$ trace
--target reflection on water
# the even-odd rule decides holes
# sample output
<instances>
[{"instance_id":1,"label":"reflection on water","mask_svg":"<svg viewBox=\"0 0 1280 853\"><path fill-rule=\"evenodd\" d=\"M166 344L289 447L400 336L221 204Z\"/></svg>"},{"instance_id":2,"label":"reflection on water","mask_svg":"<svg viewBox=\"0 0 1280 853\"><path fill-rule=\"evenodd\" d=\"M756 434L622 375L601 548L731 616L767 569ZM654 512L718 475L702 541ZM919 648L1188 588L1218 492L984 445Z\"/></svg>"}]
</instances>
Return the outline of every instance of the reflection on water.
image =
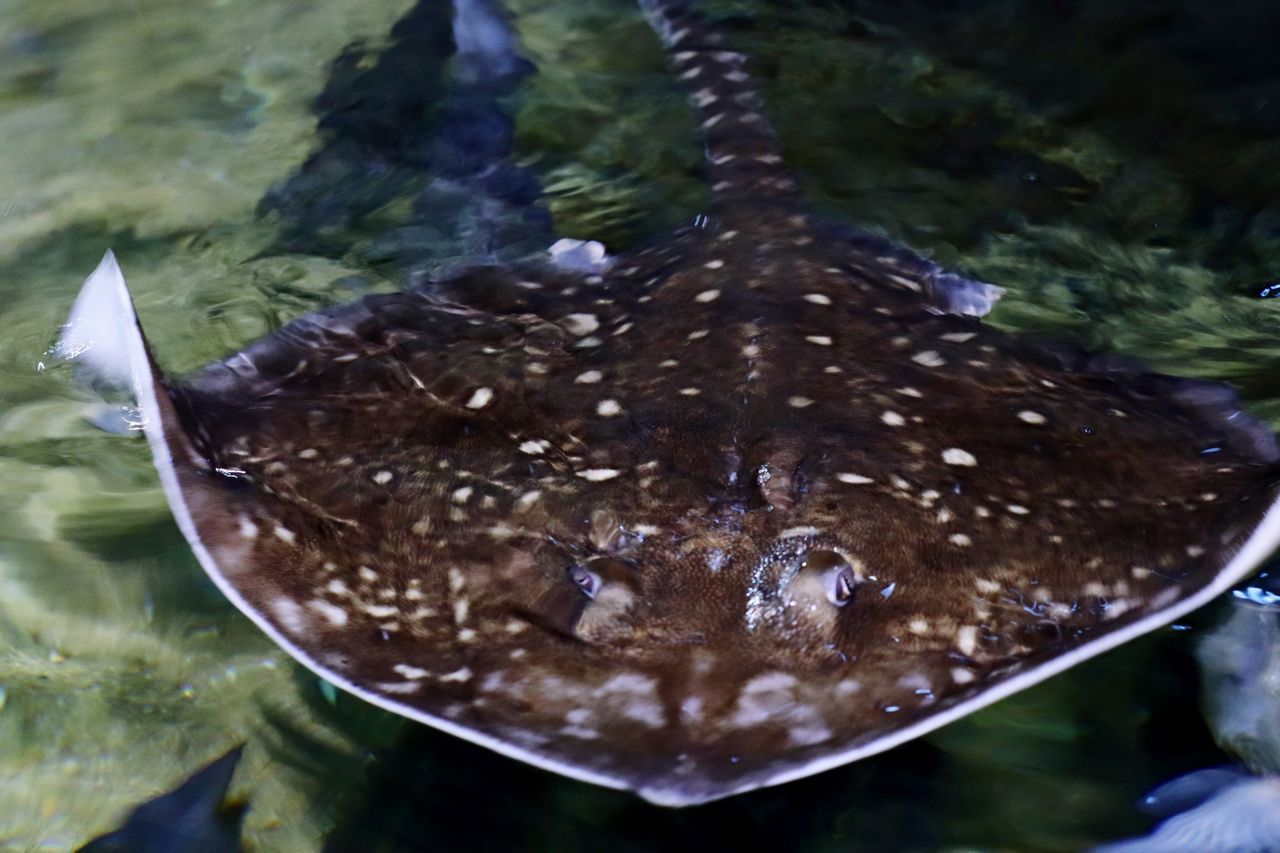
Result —
<instances>
[{"instance_id":1,"label":"reflection on water","mask_svg":"<svg viewBox=\"0 0 1280 853\"><path fill-rule=\"evenodd\" d=\"M175 373L193 368L313 308L400 285L416 271L495 249L476 233L532 241L546 222L528 211L519 172L497 188L452 187L436 130L468 103L437 78L450 50L437 9L423 3L415 26L392 31L408 0L181 4L11 1L0 7L0 313L0 774L0 839L22 848L64 849L118 825L131 806L163 791L238 741L249 741L235 787L251 797L245 836L264 849L441 848L628 849L784 846L803 849L1076 848L1144 830L1129 804L1159 781L1224 761L1198 712L1191 632L1163 631L891 754L802 782L686 812L658 811L631 797L551 777L333 694L288 660L225 603L200 572L169 517L143 446L90 425L99 411L44 354L81 281L109 245L122 257L161 361ZM1263 4L963 3L711 2L737 45L752 53L783 142L820 206L1009 289L992 321L1138 355L1164 370L1234 380L1259 414L1280 420L1277 356L1280 302L1256 296L1280 269L1278 56L1267 42ZM703 196L693 122L644 23L623 0L515 1L519 33L537 73L499 100L513 117L514 163L543 186L557 233L625 248L697 213ZM397 74L371 72L407 43L414 63Z\"/></svg>"}]
</instances>

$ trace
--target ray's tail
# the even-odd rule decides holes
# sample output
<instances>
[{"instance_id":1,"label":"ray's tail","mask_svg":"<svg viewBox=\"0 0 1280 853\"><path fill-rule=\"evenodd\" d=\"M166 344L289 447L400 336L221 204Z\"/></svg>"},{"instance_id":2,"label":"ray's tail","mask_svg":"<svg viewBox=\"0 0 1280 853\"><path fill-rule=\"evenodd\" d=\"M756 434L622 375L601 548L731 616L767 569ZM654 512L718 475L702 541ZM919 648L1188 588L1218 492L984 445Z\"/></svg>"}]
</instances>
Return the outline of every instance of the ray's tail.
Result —
<instances>
[{"instance_id":1,"label":"ray's tail","mask_svg":"<svg viewBox=\"0 0 1280 853\"><path fill-rule=\"evenodd\" d=\"M723 36L685 0L639 0L640 8L666 48L666 52L697 113L705 144L707 165L715 201L751 199L784 201L798 197L798 184L784 164L777 135L761 111L763 101L750 74L746 70L746 55L725 48Z\"/></svg>"}]
</instances>

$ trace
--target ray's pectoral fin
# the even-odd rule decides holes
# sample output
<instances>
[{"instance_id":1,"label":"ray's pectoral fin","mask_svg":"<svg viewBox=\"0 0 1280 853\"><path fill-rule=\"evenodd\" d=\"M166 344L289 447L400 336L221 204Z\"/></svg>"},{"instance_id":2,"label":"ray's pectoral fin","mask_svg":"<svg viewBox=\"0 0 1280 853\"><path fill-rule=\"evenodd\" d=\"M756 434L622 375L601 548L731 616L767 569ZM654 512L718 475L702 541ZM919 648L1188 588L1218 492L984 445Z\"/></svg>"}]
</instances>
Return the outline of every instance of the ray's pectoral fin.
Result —
<instances>
[{"instance_id":1,"label":"ray's pectoral fin","mask_svg":"<svg viewBox=\"0 0 1280 853\"><path fill-rule=\"evenodd\" d=\"M108 251L92 274L86 280L53 351L61 358L78 363L94 381L131 392L139 409L139 422L147 439L165 493L178 524L203 561L209 556L201 553L193 516L206 510L211 522L234 523L219 490L210 481L218 475L193 439L194 421L181 415L182 404L154 360L124 278L113 252Z\"/></svg>"},{"instance_id":2,"label":"ray's pectoral fin","mask_svg":"<svg viewBox=\"0 0 1280 853\"><path fill-rule=\"evenodd\" d=\"M141 384L150 384L153 371L146 345L129 292L113 252L108 250L94 271L85 281L54 349L59 358L78 362L92 373L95 378L115 386L126 387L136 391Z\"/></svg>"},{"instance_id":3,"label":"ray's pectoral fin","mask_svg":"<svg viewBox=\"0 0 1280 853\"><path fill-rule=\"evenodd\" d=\"M182 428L175 403L163 373L156 364L137 315L132 298L114 253L108 250L97 267L84 283L54 350L60 358L79 363L95 381L132 392L140 411L142 426L160 466L162 453L166 458L177 452L197 468L208 468L208 463L197 451Z\"/></svg>"}]
</instances>

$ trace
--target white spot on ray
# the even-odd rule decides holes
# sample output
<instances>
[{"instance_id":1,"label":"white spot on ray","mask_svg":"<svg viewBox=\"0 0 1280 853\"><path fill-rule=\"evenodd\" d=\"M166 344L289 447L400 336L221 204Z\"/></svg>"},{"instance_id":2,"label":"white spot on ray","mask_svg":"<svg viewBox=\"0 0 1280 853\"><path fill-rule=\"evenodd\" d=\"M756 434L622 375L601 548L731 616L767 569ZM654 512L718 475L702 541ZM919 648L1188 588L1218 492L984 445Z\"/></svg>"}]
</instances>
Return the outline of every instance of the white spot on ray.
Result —
<instances>
[{"instance_id":1,"label":"white spot on ray","mask_svg":"<svg viewBox=\"0 0 1280 853\"><path fill-rule=\"evenodd\" d=\"M615 478L622 473L619 469L603 468L594 468L576 472L578 476L592 482L600 482Z\"/></svg>"},{"instance_id":2,"label":"white spot on ray","mask_svg":"<svg viewBox=\"0 0 1280 853\"><path fill-rule=\"evenodd\" d=\"M702 721L703 717L703 703L701 698L696 696L686 697L681 703L680 710L681 721L687 725L694 724Z\"/></svg>"},{"instance_id":3,"label":"white spot on ray","mask_svg":"<svg viewBox=\"0 0 1280 853\"><path fill-rule=\"evenodd\" d=\"M460 682L464 683L470 680L473 674L469 668L464 666L452 672L441 675L438 680L441 682Z\"/></svg>"},{"instance_id":4,"label":"white spot on ray","mask_svg":"<svg viewBox=\"0 0 1280 853\"><path fill-rule=\"evenodd\" d=\"M430 674L428 670L401 663L402 664L395 664L392 668L396 673L410 680L419 680L425 678Z\"/></svg>"},{"instance_id":5,"label":"white spot on ray","mask_svg":"<svg viewBox=\"0 0 1280 853\"><path fill-rule=\"evenodd\" d=\"M797 679L788 673L776 672L757 676L746 683L740 691L737 703L729 722L736 727L747 729L765 725L775 725L783 727L792 743L798 745L811 745L830 739L831 733L817 709L800 701L796 693Z\"/></svg>"},{"instance_id":6,"label":"white spot on ray","mask_svg":"<svg viewBox=\"0 0 1280 853\"><path fill-rule=\"evenodd\" d=\"M616 704L617 712L627 718L653 728L664 726L666 721L662 705L657 699L657 683L653 678L636 673L623 672L613 676L593 691L593 695L598 699L604 699Z\"/></svg>"},{"instance_id":7,"label":"white spot on ray","mask_svg":"<svg viewBox=\"0 0 1280 853\"><path fill-rule=\"evenodd\" d=\"M719 298L721 291L717 289L712 289L703 291L695 296L694 301L700 303L709 303L714 301Z\"/></svg>"},{"instance_id":8,"label":"white spot on ray","mask_svg":"<svg viewBox=\"0 0 1280 853\"><path fill-rule=\"evenodd\" d=\"M887 277L891 280L906 288L915 292L920 292L922 288L918 282L890 272Z\"/></svg>"},{"instance_id":9,"label":"white spot on ray","mask_svg":"<svg viewBox=\"0 0 1280 853\"><path fill-rule=\"evenodd\" d=\"M283 525L275 524L273 531L275 536L287 544L293 544L296 540L296 533Z\"/></svg>"},{"instance_id":10,"label":"white spot on ray","mask_svg":"<svg viewBox=\"0 0 1280 853\"><path fill-rule=\"evenodd\" d=\"M804 296L805 301L819 305L828 306L832 304L832 300L824 294L818 293L809 293Z\"/></svg>"},{"instance_id":11,"label":"white spot on ray","mask_svg":"<svg viewBox=\"0 0 1280 853\"><path fill-rule=\"evenodd\" d=\"M793 396L788 399L788 405L795 408L805 408L813 404L813 400L809 398L801 396Z\"/></svg>"},{"instance_id":12,"label":"white spot on ray","mask_svg":"<svg viewBox=\"0 0 1280 853\"><path fill-rule=\"evenodd\" d=\"M871 478L854 473L838 473L835 478L842 483L853 485L868 484L875 481Z\"/></svg>"},{"instance_id":13,"label":"white spot on ray","mask_svg":"<svg viewBox=\"0 0 1280 853\"><path fill-rule=\"evenodd\" d=\"M392 472L388 470L381 470L372 475L372 480L379 485L385 485L390 482L394 476Z\"/></svg>"},{"instance_id":14,"label":"white spot on ray","mask_svg":"<svg viewBox=\"0 0 1280 853\"><path fill-rule=\"evenodd\" d=\"M588 370L578 375L574 381L579 384L592 384L599 383L603 378L603 373L598 370Z\"/></svg>"},{"instance_id":15,"label":"white spot on ray","mask_svg":"<svg viewBox=\"0 0 1280 853\"><path fill-rule=\"evenodd\" d=\"M973 454L960 448L951 447L942 451L942 458L945 463L952 465L973 467L977 465L977 459Z\"/></svg>"},{"instance_id":16,"label":"white spot on ray","mask_svg":"<svg viewBox=\"0 0 1280 853\"><path fill-rule=\"evenodd\" d=\"M596 408L597 414L603 417L610 417L619 415L622 411L622 406L615 400L611 399L607 399L599 402Z\"/></svg>"},{"instance_id":17,"label":"white spot on ray","mask_svg":"<svg viewBox=\"0 0 1280 853\"><path fill-rule=\"evenodd\" d=\"M562 319L561 324L570 334L579 337L590 335L598 329L600 325L598 317L594 314L586 313L574 313L566 316Z\"/></svg>"},{"instance_id":18,"label":"white spot on ray","mask_svg":"<svg viewBox=\"0 0 1280 853\"><path fill-rule=\"evenodd\" d=\"M810 335L805 337L805 340L811 343L822 346L831 346L833 342L832 338L830 336L822 335Z\"/></svg>"},{"instance_id":19,"label":"white spot on ray","mask_svg":"<svg viewBox=\"0 0 1280 853\"><path fill-rule=\"evenodd\" d=\"M404 681L402 682L384 682L376 683L375 686L380 692L391 694L410 694L418 692L421 686L418 682Z\"/></svg>"},{"instance_id":20,"label":"white spot on ray","mask_svg":"<svg viewBox=\"0 0 1280 853\"><path fill-rule=\"evenodd\" d=\"M795 677L786 673L777 672L756 676L743 687L739 697L737 710L732 721L738 727L753 727L769 721L781 710L792 702L794 686L797 682Z\"/></svg>"},{"instance_id":21,"label":"white spot on ray","mask_svg":"<svg viewBox=\"0 0 1280 853\"><path fill-rule=\"evenodd\" d=\"M493 398L494 394L492 389L487 387L482 387L475 390L471 396L465 404L466 408L477 410L487 405Z\"/></svg>"},{"instance_id":22,"label":"white spot on ray","mask_svg":"<svg viewBox=\"0 0 1280 853\"><path fill-rule=\"evenodd\" d=\"M695 103L700 108L704 108L719 99L710 88L704 88L694 93L692 97ZM719 157L717 164L724 159ZM725 155L731 159L733 155Z\"/></svg>"},{"instance_id":23,"label":"white spot on ray","mask_svg":"<svg viewBox=\"0 0 1280 853\"><path fill-rule=\"evenodd\" d=\"M469 614L470 602L468 598L461 596L454 600L453 605L455 623L461 624L467 621Z\"/></svg>"},{"instance_id":24,"label":"white spot on ray","mask_svg":"<svg viewBox=\"0 0 1280 853\"><path fill-rule=\"evenodd\" d=\"M309 601L309 606L321 614L332 625L339 628L348 622L348 615L345 610L327 601L320 599Z\"/></svg>"},{"instance_id":25,"label":"white spot on ray","mask_svg":"<svg viewBox=\"0 0 1280 853\"><path fill-rule=\"evenodd\" d=\"M519 445L519 449L523 452L530 455L539 455L543 453L550 447L550 443L544 440L526 440Z\"/></svg>"},{"instance_id":26,"label":"white spot on ray","mask_svg":"<svg viewBox=\"0 0 1280 853\"><path fill-rule=\"evenodd\" d=\"M944 358L935 351L928 350L916 354L912 356L912 361L923 366L930 367L939 367L946 363Z\"/></svg>"},{"instance_id":27,"label":"white spot on ray","mask_svg":"<svg viewBox=\"0 0 1280 853\"><path fill-rule=\"evenodd\" d=\"M1038 412L1030 410L1023 410L1018 413L1018 418L1023 422L1034 425L1041 425L1046 423L1046 417Z\"/></svg>"},{"instance_id":28,"label":"white spot on ray","mask_svg":"<svg viewBox=\"0 0 1280 853\"><path fill-rule=\"evenodd\" d=\"M306 622L302 610L297 601L284 596L280 596L270 601L269 605L278 622L288 632L296 635L305 634Z\"/></svg>"},{"instance_id":29,"label":"white spot on ray","mask_svg":"<svg viewBox=\"0 0 1280 853\"><path fill-rule=\"evenodd\" d=\"M887 425L896 427L905 425L906 419L899 413L892 411L885 411L881 416L881 421Z\"/></svg>"}]
</instances>

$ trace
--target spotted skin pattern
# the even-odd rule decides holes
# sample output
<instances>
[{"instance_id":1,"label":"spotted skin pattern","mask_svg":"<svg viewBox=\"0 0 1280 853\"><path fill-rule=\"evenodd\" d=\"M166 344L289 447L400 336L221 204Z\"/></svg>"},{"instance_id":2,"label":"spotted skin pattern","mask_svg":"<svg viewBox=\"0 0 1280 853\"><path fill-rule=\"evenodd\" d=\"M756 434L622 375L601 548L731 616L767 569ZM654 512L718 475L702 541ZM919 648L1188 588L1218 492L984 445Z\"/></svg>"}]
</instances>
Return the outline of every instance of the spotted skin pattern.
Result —
<instances>
[{"instance_id":1,"label":"spotted skin pattern","mask_svg":"<svg viewBox=\"0 0 1280 853\"><path fill-rule=\"evenodd\" d=\"M569 775L636 790L656 802L682 805L782 781L878 751L1107 646L1109 638L1155 627L1199 593L1252 567L1231 560L1261 526L1280 484L1275 437L1241 411L1225 387L1152 374L1129 362L989 329L978 321L999 290L955 275L897 246L806 214L739 56L684 6L650 0L641 4L665 43L706 135L714 200L709 216L648 248L580 269L540 262L474 269L309 316L181 382L156 377L156 425L168 450L192 541L217 580L304 664L379 704Z\"/></svg>"}]
</instances>

